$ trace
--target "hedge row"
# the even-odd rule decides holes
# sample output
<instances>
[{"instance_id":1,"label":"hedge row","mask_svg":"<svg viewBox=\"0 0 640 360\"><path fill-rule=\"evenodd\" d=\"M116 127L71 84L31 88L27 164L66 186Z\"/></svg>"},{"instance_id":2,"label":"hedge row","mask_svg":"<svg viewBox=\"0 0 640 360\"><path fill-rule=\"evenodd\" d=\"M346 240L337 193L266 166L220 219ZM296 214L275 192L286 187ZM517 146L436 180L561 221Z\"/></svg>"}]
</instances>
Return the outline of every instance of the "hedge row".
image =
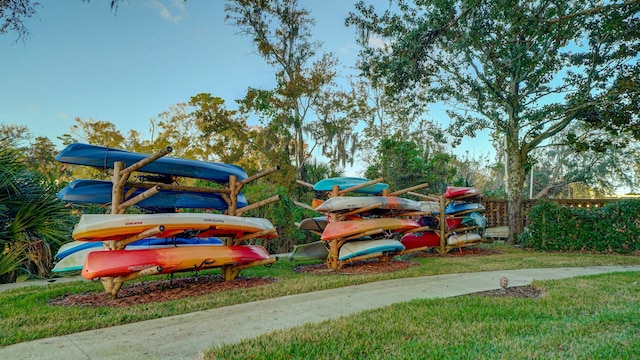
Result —
<instances>
[{"instance_id":1,"label":"hedge row","mask_svg":"<svg viewBox=\"0 0 640 360\"><path fill-rule=\"evenodd\" d=\"M533 206L528 216L529 224L526 231L521 235L520 240L525 247L548 251L587 251L592 252L629 254L640 250L640 200L622 200L617 202L612 202L601 208L588 208L568 207L545 201Z\"/></svg>"}]
</instances>

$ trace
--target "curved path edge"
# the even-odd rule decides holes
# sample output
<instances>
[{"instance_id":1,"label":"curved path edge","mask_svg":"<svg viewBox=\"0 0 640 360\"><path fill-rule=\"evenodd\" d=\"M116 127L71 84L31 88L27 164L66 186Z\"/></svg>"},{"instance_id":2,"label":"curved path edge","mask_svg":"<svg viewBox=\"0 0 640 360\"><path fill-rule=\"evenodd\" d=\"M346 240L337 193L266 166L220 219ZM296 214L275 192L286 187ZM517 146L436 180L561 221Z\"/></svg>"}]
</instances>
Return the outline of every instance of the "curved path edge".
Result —
<instances>
[{"instance_id":1,"label":"curved path edge","mask_svg":"<svg viewBox=\"0 0 640 360\"><path fill-rule=\"evenodd\" d=\"M100 359L194 359L211 346L237 342L243 339L255 337L272 331L298 326L307 323L315 323L397 303L418 299L450 297L477 292L499 289L499 277L506 276L509 280L509 286L530 285L533 280L549 280L616 272L640 271L640 265L627 266L567 267L559 268L504 270L484 272L429 276L389 280L315 292L292 295L157 319L26 342L0 348L0 359L60 359L69 360Z\"/></svg>"}]
</instances>

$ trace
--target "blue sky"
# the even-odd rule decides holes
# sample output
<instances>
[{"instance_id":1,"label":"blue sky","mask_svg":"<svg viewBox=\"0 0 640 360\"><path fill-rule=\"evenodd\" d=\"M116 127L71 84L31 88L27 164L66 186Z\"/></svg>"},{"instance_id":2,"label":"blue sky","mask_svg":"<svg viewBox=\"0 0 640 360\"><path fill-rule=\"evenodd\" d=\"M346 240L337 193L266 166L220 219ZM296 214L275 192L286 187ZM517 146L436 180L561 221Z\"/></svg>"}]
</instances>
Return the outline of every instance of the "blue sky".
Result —
<instances>
[{"instance_id":1,"label":"blue sky","mask_svg":"<svg viewBox=\"0 0 640 360\"><path fill-rule=\"evenodd\" d=\"M61 148L57 137L69 132L75 117L113 122L120 131L137 130L143 135L149 133L149 121L176 104L189 101L190 97L202 92L223 98L230 109L236 109L234 101L243 97L248 87L274 88L274 70L256 53L250 38L238 34L238 28L224 21L224 0L136 0L122 1L116 13L110 10L110 0L40 0L37 17L28 20L26 24L31 34L25 41L17 41L17 34L11 33L0 36L0 123L26 125L34 136L46 136ZM300 5L310 10L316 21L313 38L323 43L323 52L333 52L341 62L341 75L355 74L354 66L360 47L355 43L356 33L355 28L346 28L343 22L358 0L300 0ZM485 133L483 140L466 139L455 152L462 155L468 148L471 156L485 155L493 150ZM389 5L388 0L368 0L381 11ZM444 114L427 114L446 123ZM348 175L359 175L360 170L346 169Z\"/></svg>"},{"instance_id":2,"label":"blue sky","mask_svg":"<svg viewBox=\"0 0 640 360\"><path fill-rule=\"evenodd\" d=\"M237 34L239 29L224 21L224 1L190 0L185 3L180 0L138 0L122 1L116 14L110 10L109 0L93 0L87 3L80 0L40 0L37 17L25 22L32 36L25 41L17 41L14 32L0 36L0 75L0 123L27 125L34 136L46 136L55 141L56 137L68 132L76 117L113 122L122 132L133 129L146 133L149 128L149 121L175 104L188 101L191 96L204 92L224 98L229 108L235 108L234 100L242 98L248 86L270 88L274 86L274 72L254 50L251 39ZM309 9L316 20L314 38L324 43L324 51L334 52L341 60L346 72L355 62L358 50L353 28L344 28L344 20L356 1L334 0L301 0L300 4Z\"/></svg>"}]
</instances>

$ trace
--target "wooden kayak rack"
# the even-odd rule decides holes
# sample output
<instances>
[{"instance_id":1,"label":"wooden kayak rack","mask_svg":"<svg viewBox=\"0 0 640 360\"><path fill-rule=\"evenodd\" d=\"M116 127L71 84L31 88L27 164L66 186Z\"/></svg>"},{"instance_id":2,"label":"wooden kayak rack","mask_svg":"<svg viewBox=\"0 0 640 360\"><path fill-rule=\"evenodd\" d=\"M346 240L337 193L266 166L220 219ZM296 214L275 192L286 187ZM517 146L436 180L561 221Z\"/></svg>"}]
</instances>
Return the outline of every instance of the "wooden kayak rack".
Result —
<instances>
[{"instance_id":1,"label":"wooden kayak rack","mask_svg":"<svg viewBox=\"0 0 640 360\"><path fill-rule=\"evenodd\" d=\"M144 166L172 152L172 147L167 147L125 168L125 163L115 161L113 171L109 172L112 178L113 186L111 208L111 214L125 214L128 208L162 191L187 191L220 193L227 205L226 215L235 216L240 216L245 212L280 200L279 194L239 209L237 199L244 185L279 170L278 165L239 181L236 175L230 175L228 181L223 189L219 189L146 182L129 182L130 175ZM115 298L124 282L147 276L158 274L162 271L162 267L150 267L126 276L112 277L102 277L101 281L107 294ZM124 239L116 241L103 241L105 248L112 250L118 250L125 249L127 245L138 240L158 234L164 231L164 227L161 225ZM268 259L256 261L251 263L239 265L225 265L220 268L225 281L233 281L238 275L241 270L256 266L268 265L276 262L277 258L273 257ZM224 246L240 245L247 240L256 239L278 233L274 227L266 230L236 238L230 237L223 238ZM137 188L147 189L133 198L126 199ZM125 186L131 187L130 193L125 192Z\"/></svg>"},{"instance_id":2,"label":"wooden kayak rack","mask_svg":"<svg viewBox=\"0 0 640 360\"><path fill-rule=\"evenodd\" d=\"M447 245L447 237L453 233L447 230L446 219L450 217L445 214L445 209L448 204L454 201L446 198L444 194L439 196L421 194L413 191L427 187L429 185L424 183L397 191L391 192L386 189L382 191L381 196L395 196L407 193L427 201L437 202L439 206L438 219L438 229L426 226L409 230L399 235L424 231L435 231L440 239L438 246L428 246L406 250L395 254L374 253L355 257L343 261L339 261L339 252L341 247L346 241L363 236L378 234L383 231L374 231L343 238L335 239L328 241L329 255L325 261L330 269L340 269L344 264L366 259L377 258L383 261L387 261L394 256L430 250L435 248L439 254L445 254L455 248L462 250L463 247L479 245L483 240L459 244ZM327 213L329 222L342 221L349 216L372 210L382 206L381 202L364 208L354 209L344 213ZM328 197L342 196L359 189L384 181L382 177L346 189L340 190L338 185L334 186ZM428 215L433 215L432 212L415 211L396 215L403 217L412 217ZM295 205L317 212L314 207L294 200ZM455 232L467 231L480 228L478 225L460 228ZM297 184L313 189L313 185L297 179ZM459 216L476 210L471 210L455 214ZM470 199L478 197L478 193L468 197ZM461 197L455 200L466 200ZM320 233L313 232L320 236Z\"/></svg>"}]
</instances>

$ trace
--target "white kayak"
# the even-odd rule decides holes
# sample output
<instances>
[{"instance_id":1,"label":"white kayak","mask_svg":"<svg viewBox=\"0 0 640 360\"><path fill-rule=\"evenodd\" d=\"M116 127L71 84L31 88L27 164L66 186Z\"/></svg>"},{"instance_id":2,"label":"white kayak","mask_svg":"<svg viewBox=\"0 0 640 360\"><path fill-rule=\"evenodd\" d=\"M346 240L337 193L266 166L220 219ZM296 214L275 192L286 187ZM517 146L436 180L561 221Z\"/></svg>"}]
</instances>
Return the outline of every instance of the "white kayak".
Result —
<instances>
[{"instance_id":1,"label":"white kayak","mask_svg":"<svg viewBox=\"0 0 640 360\"><path fill-rule=\"evenodd\" d=\"M357 209L367 208L378 204L380 205L371 210L396 211L421 211L420 204L416 201L409 199L392 196L341 196L330 198L318 206L315 210L322 213L335 212L344 212Z\"/></svg>"},{"instance_id":2,"label":"white kayak","mask_svg":"<svg viewBox=\"0 0 640 360\"><path fill-rule=\"evenodd\" d=\"M101 241L125 239L151 229L162 228L159 233L152 235L158 237L172 237L187 232L193 237L202 237L221 236L238 237L271 229L275 230L271 222L267 219L259 218L232 216L206 213L160 213L156 214L84 214L71 235L75 240L90 241ZM276 238L278 234L274 231L262 237L267 238Z\"/></svg>"},{"instance_id":3,"label":"white kayak","mask_svg":"<svg viewBox=\"0 0 640 360\"><path fill-rule=\"evenodd\" d=\"M482 236L480 234L473 232L465 232L467 233L455 234L450 235L447 239L447 245L458 245L479 242L482 240Z\"/></svg>"}]
</instances>

